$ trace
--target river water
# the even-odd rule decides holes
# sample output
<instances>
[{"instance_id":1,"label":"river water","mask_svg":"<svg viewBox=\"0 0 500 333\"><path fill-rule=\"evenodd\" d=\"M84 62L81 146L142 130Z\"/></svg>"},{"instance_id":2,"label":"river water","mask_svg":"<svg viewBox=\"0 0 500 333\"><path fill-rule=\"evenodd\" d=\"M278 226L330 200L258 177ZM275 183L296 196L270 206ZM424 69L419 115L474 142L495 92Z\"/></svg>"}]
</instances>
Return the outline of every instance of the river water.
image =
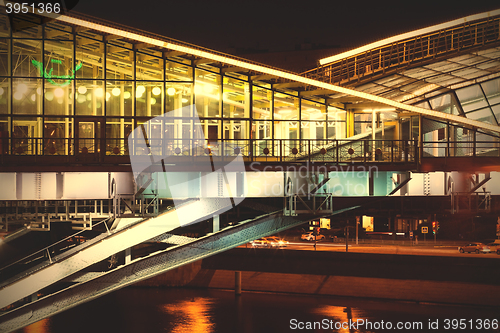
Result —
<instances>
[{"instance_id":1,"label":"river water","mask_svg":"<svg viewBox=\"0 0 500 333\"><path fill-rule=\"evenodd\" d=\"M161 332L184 333L247 333L316 332L498 332L499 308L469 307L411 303L321 296L245 292L240 296L235 296L233 291L178 288L161 289L129 287L107 295L31 325L15 332L34 333L136 333L143 332L152 333Z\"/></svg>"}]
</instances>

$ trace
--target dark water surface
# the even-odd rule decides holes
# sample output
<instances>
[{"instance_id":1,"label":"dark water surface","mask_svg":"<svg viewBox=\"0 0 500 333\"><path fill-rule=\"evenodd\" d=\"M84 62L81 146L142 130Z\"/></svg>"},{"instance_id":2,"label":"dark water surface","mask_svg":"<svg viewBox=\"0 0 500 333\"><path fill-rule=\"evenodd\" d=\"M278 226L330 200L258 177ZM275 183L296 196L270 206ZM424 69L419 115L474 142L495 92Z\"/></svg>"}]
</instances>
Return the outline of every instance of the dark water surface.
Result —
<instances>
[{"instance_id":1,"label":"dark water surface","mask_svg":"<svg viewBox=\"0 0 500 333\"><path fill-rule=\"evenodd\" d=\"M310 332L490 332L500 332L494 320L500 320L500 308L448 306L399 302L362 300L350 298L327 297L245 292L237 298L232 291L175 288L169 289L155 289L130 287L118 291L36 323L16 332L57 333L107 333L111 332L128 333L146 332L201 333ZM372 327L348 325L350 319L355 323L359 320L370 321ZM316 329L307 329L308 322L312 325L317 322ZM397 328L398 321L407 327ZM429 329L430 321L437 329ZM477 329L481 323L483 329ZM392 329L387 328L390 322Z\"/></svg>"}]
</instances>

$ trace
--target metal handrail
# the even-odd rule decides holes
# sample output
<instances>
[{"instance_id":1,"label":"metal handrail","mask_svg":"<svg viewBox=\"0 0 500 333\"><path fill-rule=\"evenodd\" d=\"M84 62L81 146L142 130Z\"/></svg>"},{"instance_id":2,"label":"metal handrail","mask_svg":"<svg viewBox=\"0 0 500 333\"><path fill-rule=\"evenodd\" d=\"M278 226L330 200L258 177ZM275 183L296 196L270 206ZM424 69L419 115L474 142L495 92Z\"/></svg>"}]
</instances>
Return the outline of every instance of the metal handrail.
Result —
<instances>
[{"instance_id":1,"label":"metal handrail","mask_svg":"<svg viewBox=\"0 0 500 333\"><path fill-rule=\"evenodd\" d=\"M331 83L339 83L368 75L394 67L418 61L441 54L471 48L479 45L498 42L500 17L496 16L478 21L455 26L441 31L435 31L371 49L307 71L300 75Z\"/></svg>"},{"instance_id":2,"label":"metal handrail","mask_svg":"<svg viewBox=\"0 0 500 333\"><path fill-rule=\"evenodd\" d=\"M47 251L52 247L56 245L72 238L85 231L87 230L80 230L78 232L58 241L39 250L8 265L0 268L0 272L4 271L7 268L26 260L27 259L33 256L38 253L41 253ZM95 224L94 226L98 226L99 224L104 223L110 220L112 218L110 217L109 217ZM107 225L106 226L106 227L109 233L109 231ZM49 261L52 263L52 260ZM50 254L49 257L50 259Z\"/></svg>"}]
</instances>

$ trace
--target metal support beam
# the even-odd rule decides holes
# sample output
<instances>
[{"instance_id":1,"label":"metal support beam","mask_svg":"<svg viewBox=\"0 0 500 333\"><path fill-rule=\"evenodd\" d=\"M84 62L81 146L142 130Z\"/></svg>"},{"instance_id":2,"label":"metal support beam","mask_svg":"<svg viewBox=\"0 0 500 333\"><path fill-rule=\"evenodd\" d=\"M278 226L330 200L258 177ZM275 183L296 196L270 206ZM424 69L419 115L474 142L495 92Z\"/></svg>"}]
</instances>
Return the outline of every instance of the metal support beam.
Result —
<instances>
[{"instance_id":1,"label":"metal support beam","mask_svg":"<svg viewBox=\"0 0 500 333\"><path fill-rule=\"evenodd\" d=\"M220 232L203 237L189 244L168 249L147 257L136 259L129 264L120 266L111 271L104 273L93 279L78 284L56 293L44 297L34 302L25 305L0 316L0 332L10 332L71 308L132 284L152 277L194 261L213 255L246 243L251 240L286 230L310 220L318 216L304 215L300 218L286 217L278 213L273 213L226 229Z\"/></svg>"}]
</instances>

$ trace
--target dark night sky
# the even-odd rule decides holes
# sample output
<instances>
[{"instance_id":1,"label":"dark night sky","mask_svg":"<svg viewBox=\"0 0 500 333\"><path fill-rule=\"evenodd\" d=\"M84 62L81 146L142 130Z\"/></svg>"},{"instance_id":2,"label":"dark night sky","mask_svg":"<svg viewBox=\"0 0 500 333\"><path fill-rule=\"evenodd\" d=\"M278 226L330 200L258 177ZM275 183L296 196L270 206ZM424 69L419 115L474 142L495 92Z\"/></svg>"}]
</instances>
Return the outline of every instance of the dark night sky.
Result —
<instances>
[{"instance_id":1,"label":"dark night sky","mask_svg":"<svg viewBox=\"0 0 500 333\"><path fill-rule=\"evenodd\" d=\"M357 46L386 37L473 14L500 8L500 0L486 1L472 0L448 2L440 1L373 1L369 2L351 1L319 1L315 0L299 1L265 0L240 1L214 0L169 1L159 0L125 1L113 0L81 0L74 10L83 13L156 33L176 39L225 52L229 47L255 47L272 50L293 50L296 44L305 42L330 45L339 45L343 48Z\"/></svg>"}]
</instances>

